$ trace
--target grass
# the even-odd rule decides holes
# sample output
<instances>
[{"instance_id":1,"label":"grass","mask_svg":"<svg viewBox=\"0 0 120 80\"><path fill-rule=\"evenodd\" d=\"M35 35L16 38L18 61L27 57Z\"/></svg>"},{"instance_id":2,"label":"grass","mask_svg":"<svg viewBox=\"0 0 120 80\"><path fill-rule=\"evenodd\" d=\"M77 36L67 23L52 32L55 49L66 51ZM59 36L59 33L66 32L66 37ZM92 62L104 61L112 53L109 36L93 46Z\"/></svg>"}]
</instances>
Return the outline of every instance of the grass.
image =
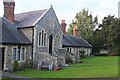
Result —
<instances>
[{"instance_id":1,"label":"grass","mask_svg":"<svg viewBox=\"0 0 120 80\"><path fill-rule=\"evenodd\" d=\"M57 71L53 71L39 70L35 70L27 69L26 71L16 72L14 74L22 76L25 76L35 78L117 78L118 76L118 57L116 56L110 56L106 57L88 57L81 60L85 63L71 64L70 63L70 67L61 69L62 70Z\"/></svg>"}]
</instances>

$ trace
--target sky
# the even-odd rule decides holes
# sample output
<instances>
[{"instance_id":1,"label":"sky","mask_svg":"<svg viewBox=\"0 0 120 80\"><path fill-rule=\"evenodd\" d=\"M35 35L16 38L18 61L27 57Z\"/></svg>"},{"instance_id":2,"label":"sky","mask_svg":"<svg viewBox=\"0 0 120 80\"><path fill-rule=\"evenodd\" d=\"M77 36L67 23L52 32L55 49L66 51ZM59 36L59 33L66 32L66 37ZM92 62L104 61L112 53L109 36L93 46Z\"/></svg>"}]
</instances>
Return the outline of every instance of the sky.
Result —
<instances>
[{"instance_id":1,"label":"sky","mask_svg":"<svg viewBox=\"0 0 120 80\"><path fill-rule=\"evenodd\" d=\"M76 13L80 11L84 8L86 8L93 16L94 18L97 14L99 22L100 23L104 16L111 15L109 14L114 15L117 17L118 17L118 3L120 0L14 0L15 2L15 13L19 13L31 11L43 9L50 8L50 5L53 5L53 7L57 16L59 21L63 20L62 19L66 20L66 23L69 25L75 17ZM2 0L0 0L0 17L2 17L4 12L3 8L3 4Z\"/></svg>"}]
</instances>

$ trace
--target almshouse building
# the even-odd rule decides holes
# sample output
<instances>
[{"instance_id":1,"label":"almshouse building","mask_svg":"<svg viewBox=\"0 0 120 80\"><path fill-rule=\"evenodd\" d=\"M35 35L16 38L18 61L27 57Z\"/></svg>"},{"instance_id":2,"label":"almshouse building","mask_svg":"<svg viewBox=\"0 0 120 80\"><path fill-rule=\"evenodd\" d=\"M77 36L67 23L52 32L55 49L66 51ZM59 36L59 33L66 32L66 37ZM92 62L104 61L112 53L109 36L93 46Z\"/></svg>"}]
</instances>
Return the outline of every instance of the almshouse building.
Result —
<instances>
[{"instance_id":1,"label":"almshouse building","mask_svg":"<svg viewBox=\"0 0 120 80\"><path fill-rule=\"evenodd\" d=\"M62 20L60 25L54 10L52 6L48 9L44 9L35 11L27 12L16 14L14 14L15 4L14 0L3 0L4 8L4 16L0 18L0 29L2 33L1 32L0 43L0 54L2 61L0 64L1 65L1 70L8 70L8 71L13 68L12 67L14 60L18 60L20 66L24 65L26 60L28 59L32 59L33 61L33 67L36 68L37 68L38 64L44 61L51 61L53 64L52 68L54 69L58 69L58 68L63 66L66 64L66 60L68 57L72 59L74 63L79 62L80 60L79 51L80 49L84 49L85 50L85 54L89 56L91 52L92 46L86 41L81 37L79 37L77 36L78 32L77 28L75 25L73 32L75 33L72 35L66 35L66 25L65 20Z\"/></svg>"}]
</instances>

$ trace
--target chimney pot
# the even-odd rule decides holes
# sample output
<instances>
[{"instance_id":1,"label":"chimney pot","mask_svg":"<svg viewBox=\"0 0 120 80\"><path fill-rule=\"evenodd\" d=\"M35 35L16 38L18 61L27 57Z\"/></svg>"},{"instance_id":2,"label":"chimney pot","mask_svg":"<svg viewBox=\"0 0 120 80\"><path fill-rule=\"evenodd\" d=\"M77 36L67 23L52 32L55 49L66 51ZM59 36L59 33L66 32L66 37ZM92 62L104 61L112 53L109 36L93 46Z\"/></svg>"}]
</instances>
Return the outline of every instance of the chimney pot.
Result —
<instances>
[{"instance_id":1,"label":"chimney pot","mask_svg":"<svg viewBox=\"0 0 120 80\"><path fill-rule=\"evenodd\" d=\"M80 31L77 26L76 23L73 23L73 35L77 37L80 36Z\"/></svg>"},{"instance_id":2,"label":"chimney pot","mask_svg":"<svg viewBox=\"0 0 120 80\"><path fill-rule=\"evenodd\" d=\"M61 20L61 27L64 34L66 34L66 29L67 23L66 25L65 20Z\"/></svg>"}]
</instances>

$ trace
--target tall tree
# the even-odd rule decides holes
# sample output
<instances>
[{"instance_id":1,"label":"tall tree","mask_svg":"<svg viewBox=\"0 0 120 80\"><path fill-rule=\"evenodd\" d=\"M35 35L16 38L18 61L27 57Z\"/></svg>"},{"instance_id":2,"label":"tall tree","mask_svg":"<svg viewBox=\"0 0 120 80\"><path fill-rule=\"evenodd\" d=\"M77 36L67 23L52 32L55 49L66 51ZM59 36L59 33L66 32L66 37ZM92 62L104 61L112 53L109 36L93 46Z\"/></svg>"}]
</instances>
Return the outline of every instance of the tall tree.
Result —
<instances>
[{"instance_id":1,"label":"tall tree","mask_svg":"<svg viewBox=\"0 0 120 80\"><path fill-rule=\"evenodd\" d=\"M92 37L95 27L98 23L97 15L93 20L93 18L92 14L87 11L89 10L84 9L75 15L77 16L75 17L77 25L80 30L80 34L84 39L88 40Z\"/></svg>"},{"instance_id":2,"label":"tall tree","mask_svg":"<svg viewBox=\"0 0 120 80\"><path fill-rule=\"evenodd\" d=\"M107 17L103 17L105 18L103 19L101 24L100 24L99 28L102 28L98 30L101 30L99 32L96 30L97 33L93 34L95 35L93 36L97 36L98 39L96 39L96 43L97 41L96 45L99 45L98 42L101 42L101 45L100 45L102 49L106 49L110 51L110 52L114 51L112 52L117 52L118 47L120 44L120 40L119 42L120 38L119 35L120 37L120 21L117 17L116 19L115 16L108 15ZM98 33L102 35L100 36L98 35L97 32Z\"/></svg>"},{"instance_id":3,"label":"tall tree","mask_svg":"<svg viewBox=\"0 0 120 80\"><path fill-rule=\"evenodd\" d=\"M73 31L73 23L69 24L69 27L67 31L67 34L72 35Z\"/></svg>"},{"instance_id":4,"label":"tall tree","mask_svg":"<svg viewBox=\"0 0 120 80\"><path fill-rule=\"evenodd\" d=\"M80 31L80 36L82 37L91 43L92 36L95 28L96 26L97 24L98 26L98 20L97 15L94 19L91 13L89 13L89 11L85 9L81 9L83 10L77 13L76 12L75 21L76 25L77 23L78 28ZM70 34L72 34L73 27L73 23L72 22L69 26L67 33Z\"/></svg>"}]
</instances>

